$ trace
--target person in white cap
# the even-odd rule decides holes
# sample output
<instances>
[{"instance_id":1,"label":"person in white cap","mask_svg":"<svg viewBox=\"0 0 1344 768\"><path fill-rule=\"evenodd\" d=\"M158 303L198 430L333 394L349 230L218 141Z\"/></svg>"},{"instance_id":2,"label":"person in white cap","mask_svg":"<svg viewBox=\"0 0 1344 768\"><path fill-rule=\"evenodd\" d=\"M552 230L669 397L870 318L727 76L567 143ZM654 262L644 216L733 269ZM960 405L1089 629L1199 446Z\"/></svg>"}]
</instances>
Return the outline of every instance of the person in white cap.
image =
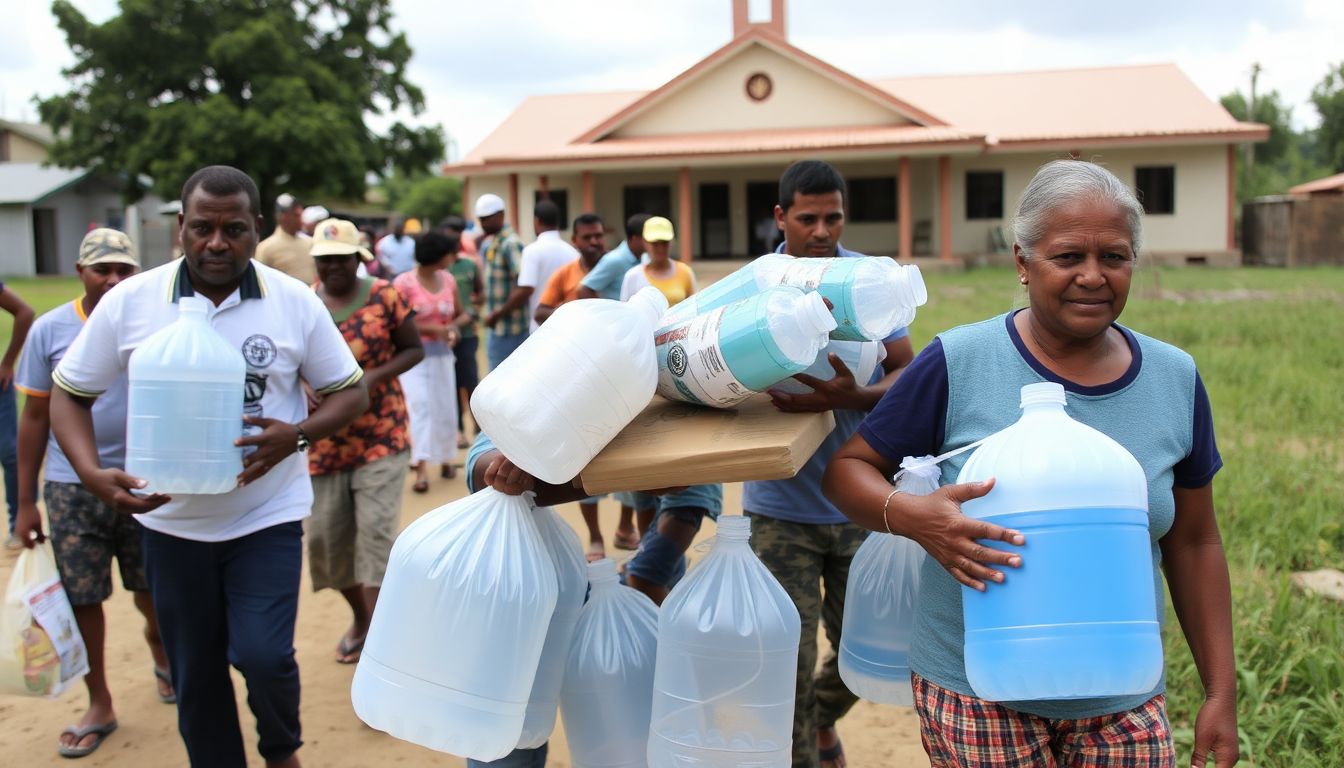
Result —
<instances>
[{"instance_id":1,"label":"person in white cap","mask_svg":"<svg viewBox=\"0 0 1344 768\"><path fill-rule=\"evenodd\" d=\"M263 264L277 269L309 285L315 281L316 275L310 253L312 242L310 238L302 236L302 226L306 210L293 195L286 193L277 197L275 205L276 230L258 244L255 258Z\"/></svg>"},{"instance_id":2,"label":"person in white cap","mask_svg":"<svg viewBox=\"0 0 1344 768\"><path fill-rule=\"evenodd\" d=\"M487 357L492 371L527 339L530 325L528 305L529 291L519 289L518 280L521 268L522 243L505 221L505 207L503 199L494 194L483 194L475 203L475 214L485 234L491 238L483 254L486 295L484 324L490 331L487 343Z\"/></svg>"},{"instance_id":3,"label":"person in white cap","mask_svg":"<svg viewBox=\"0 0 1344 768\"><path fill-rule=\"evenodd\" d=\"M320 205L315 205L304 208L301 216L302 230L304 236L311 237L317 224L331 217L330 212L324 207Z\"/></svg>"},{"instance_id":4,"label":"person in white cap","mask_svg":"<svg viewBox=\"0 0 1344 768\"><path fill-rule=\"evenodd\" d=\"M160 699L169 704L176 700L152 604L141 549L141 525L134 517L121 515L85 488L51 433L50 399L53 386L52 373L104 295L140 269L131 240L119 231L101 228L90 231L81 243L76 269L84 290L83 295L40 316L33 325L19 364L16 388L27 395L19 426L19 507L15 533L23 545L30 548L46 539L36 502L40 475L57 565L88 652L89 671L84 679L90 702L80 722L62 731L56 748L63 757L81 757L94 752L118 725L108 684L103 644L106 632L103 604L112 594L112 559L116 559L122 582L142 616ZM124 464L127 411L127 380L124 375L95 401L92 414L97 449L102 466L121 468Z\"/></svg>"}]
</instances>

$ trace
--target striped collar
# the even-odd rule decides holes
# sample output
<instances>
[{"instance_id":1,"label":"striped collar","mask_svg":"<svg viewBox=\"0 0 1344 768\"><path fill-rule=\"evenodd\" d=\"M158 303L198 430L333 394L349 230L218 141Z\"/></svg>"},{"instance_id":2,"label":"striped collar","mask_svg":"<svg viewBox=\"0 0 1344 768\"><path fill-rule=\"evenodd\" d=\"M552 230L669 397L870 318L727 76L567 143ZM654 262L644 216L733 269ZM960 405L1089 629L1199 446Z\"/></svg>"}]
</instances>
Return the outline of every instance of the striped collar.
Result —
<instances>
[{"instance_id":1,"label":"striped collar","mask_svg":"<svg viewBox=\"0 0 1344 768\"><path fill-rule=\"evenodd\" d=\"M256 269L254 262L250 261L242 276L238 290L240 300L265 298L267 294L265 283ZM183 296L195 296L196 292L191 282L189 272L185 264L185 256L179 262L171 286L172 290L169 296L170 302L175 303Z\"/></svg>"}]
</instances>

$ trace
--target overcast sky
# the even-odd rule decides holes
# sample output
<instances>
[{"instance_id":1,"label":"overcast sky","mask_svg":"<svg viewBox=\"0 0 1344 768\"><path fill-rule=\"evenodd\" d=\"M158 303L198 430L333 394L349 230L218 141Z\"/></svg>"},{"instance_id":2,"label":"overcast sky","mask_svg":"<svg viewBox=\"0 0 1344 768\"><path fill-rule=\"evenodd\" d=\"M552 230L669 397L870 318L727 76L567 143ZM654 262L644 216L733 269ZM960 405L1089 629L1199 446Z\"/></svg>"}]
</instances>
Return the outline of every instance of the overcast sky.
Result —
<instances>
[{"instance_id":1,"label":"overcast sky","mask_svg":"<svg viewBox=\"0 0 1344 768\"><path fill-rule=\"evenodd\" d=\"M867 78L1165 62L1177 63L1211 98L1248 86L1252 62L1261 63L1260 91L1279 90L1299 127L1315 126L1320 120L1307 98L1331 65L1344 59L1344 0L1131 0L1119 3L1080 3L1075 0L955 0L904 2L885 0L793 0L788 3L789 42L842 69ZM731 38L731 0L496 0L480 3L434 0L393 0L397 27L407 33L414 52L409 78L425 90L427 111L409 121L442 124L463 156L529 94L655 88ZM33 95L50 96L66 88L60 70L73 60L44 0L21 0L8 9L8 23L0 26L0 116L34 120ZM92 21L103 21L116 11L116 0L73 0ZM768 10L768 0L751 0L753 11L762 4Z\"/></svg>"}]
</instances>

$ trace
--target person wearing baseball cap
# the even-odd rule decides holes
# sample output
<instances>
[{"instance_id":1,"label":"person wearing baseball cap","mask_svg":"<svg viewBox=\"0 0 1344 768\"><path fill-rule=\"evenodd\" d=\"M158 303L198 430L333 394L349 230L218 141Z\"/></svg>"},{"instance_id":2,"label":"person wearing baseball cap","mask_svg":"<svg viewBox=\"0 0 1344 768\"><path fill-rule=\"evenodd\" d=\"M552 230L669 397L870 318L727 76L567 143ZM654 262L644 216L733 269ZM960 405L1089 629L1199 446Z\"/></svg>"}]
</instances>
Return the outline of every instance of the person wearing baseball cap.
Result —
<instances>
[{"instance_id":1,"label":"person wearing baseball cap","mask_svg":"<svg viewBox=\"0 0 1344 768\"><path fill-rule=\"evenodd\" d=\"M286 193L278 196L275 205L276 230L257 245L255 258L262 263L279 270L311 286L316 278L310 253L311 241L302 235L302 226L306 215L319 212L320 205L306 209L293 195Z\"/></svg>"},{"instance_id":2,"label":"person wearing baseball cap","mask_svg":"<svg viewBox=\"0 0 1344 768\"><path fill-rule=\"evenodd\" d=\"M474 211L483 231L490 239L482 257L485 274L485 315L483 323L490 331L487 343L487 357L492 371L527 339L530 323L528 312L530 291L519 287L518 282L522 264L522 243L505 221L505 203L498 195L486 193L476 200Z\"/></svg>"},{"instance_id":3,"label":"person wearing baseball cap","mask_svg":"<svg viewBox=\"0 0 1344 768\"><path fill-rule=\"evenodd\" d=\"M119 514L84 487L51 433L50 397L53 383L52 372L105 294L140 268L132 241L122 232L99 227L87 233L80 245L76 268L84 289L83 296L45 313L34 322L20 361L15 387L27 395L19 428L19 502L14 534L22 545L30 548L47 538L36 503L44 462L45 472L41 486L58 566L81 633L87 643L102 643L105 633L104 604L112 589L112 561L115 556L123 583L146 622L146 636L153 661L158 697L167 704L176 700L168 663L159 635L142 558L140 524L133 516ZM102 648L89 647L90 670L85 679L90 705L79 721L61 733L56 747L63 757L80 757L95 751L117 726ZM125 376L97 398L92 409L96 445L102 466L123 468L127 414L127 382Z\"/></svg>"},{"instance_id":4,"label":"person wearing baseball cap","mask_svg":"<svg viewBox=\"0 0 1344 768\"><path fill-rule=\"evenodd\" d=\"M627 300L645 286L651 285L659 289L666 297L671 307L693 294L696 289L696 280L693 270L685 263L672 260L670 246L674 236L673 225L666 217L652 216L644 223L643 238L647 245L649 259L647 263L634 266L626 274L622 283L621 300Z\"/></svg>"}]
</instances>

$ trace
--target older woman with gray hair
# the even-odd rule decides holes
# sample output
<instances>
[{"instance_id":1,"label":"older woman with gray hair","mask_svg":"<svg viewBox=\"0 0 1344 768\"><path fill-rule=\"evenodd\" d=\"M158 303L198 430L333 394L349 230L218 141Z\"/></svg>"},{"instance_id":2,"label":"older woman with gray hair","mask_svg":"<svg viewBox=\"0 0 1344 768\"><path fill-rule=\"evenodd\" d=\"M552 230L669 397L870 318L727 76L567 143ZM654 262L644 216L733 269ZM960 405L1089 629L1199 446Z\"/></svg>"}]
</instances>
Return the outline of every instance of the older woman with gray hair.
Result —
<instances>
[{"instance_id":1,"label":"older woman with gray hair","mask_svg":"<svg viewBox=\"0 0 1344 768\"><path fill-rule=\"evenodd\" d=\"M1222 464L1215 442L1209 398L1190 355L1118 324L1141 246L1142 209L1131 190L1106 169L1085 161L1059 160L1043 165L1024 192L1014 224L1016 273L1028 296L1028 307L940 334L918 356L829 465L824 487L830 499L858 525L913 538L927 553L909 663L924 746L934 766L1172 766L1176 763L1162 685L1136 696L1044 701L989 702L975 696L965 673L961 587L991 591L1022 564L1022 534L961 514L961 503L989 494L994 482L955 484L968 453L942 463L942 487L930 496L893 494L889 481L903 457L945 453L1003 429L1016 420L1019 391L1022 385L1054 381L1067 389L1070 416L1114 438L1139 460L1148 480L1155 599L1161 604L1161 563L1176 612L1201 676L1206 698L1195 720L1193 766L1203 766L1211 751L1219 768L1238 761L1236 686L1228 571L1214 512L1212 480Z\"/></svg>"}]
</instances>

